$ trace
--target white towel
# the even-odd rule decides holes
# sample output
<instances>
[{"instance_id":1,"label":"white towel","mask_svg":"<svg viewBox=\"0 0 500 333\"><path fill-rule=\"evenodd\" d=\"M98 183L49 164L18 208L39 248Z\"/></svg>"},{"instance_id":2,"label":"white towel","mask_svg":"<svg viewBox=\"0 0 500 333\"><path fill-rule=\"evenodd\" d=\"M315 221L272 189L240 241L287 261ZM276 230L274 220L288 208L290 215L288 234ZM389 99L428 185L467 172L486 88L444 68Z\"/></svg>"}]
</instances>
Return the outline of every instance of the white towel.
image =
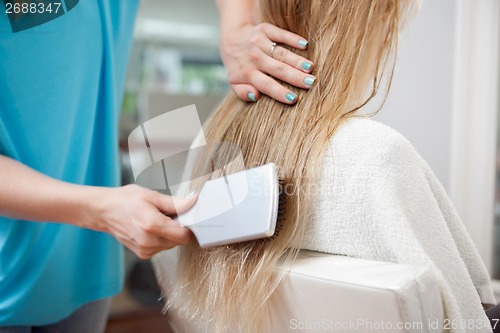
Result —
<instances>
[{"instance_id":1,"label":"white towel","mask_svg":"<svg viewBox=\"0 0 500 333\"><path fill-rule=\"evenodd\" d=\"M319 186L321 194L313 205L305 239L300 248L355 257L409 264L427 263L431 265L439 282L446 316L450 321L450 332L491 332L481 303L496 304L490 282L490 277L467 232L445 191L427 164L410 143L401 134L382 124L367 118L352 118L342 125L331 140L324 153L322 176Z\"/></svg>"}]
</instances>

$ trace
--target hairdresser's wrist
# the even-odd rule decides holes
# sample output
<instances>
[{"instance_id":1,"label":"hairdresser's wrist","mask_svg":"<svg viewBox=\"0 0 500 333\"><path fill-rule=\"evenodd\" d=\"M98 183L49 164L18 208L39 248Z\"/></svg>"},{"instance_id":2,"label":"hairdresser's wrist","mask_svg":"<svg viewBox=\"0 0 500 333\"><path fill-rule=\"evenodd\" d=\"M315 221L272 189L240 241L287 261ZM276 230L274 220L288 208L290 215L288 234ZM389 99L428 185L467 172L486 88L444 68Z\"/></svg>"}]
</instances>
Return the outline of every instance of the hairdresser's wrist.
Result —
<instances>
[{"instance_id":1,"label":"hairdresser's wrist","mask_svg":"<svg viewBox=\"0 0 500 333\"><path fill-rule=\"evenodd\" d=\"M254 16L250 12L253 6L248 3L250 2L243 0L238 1L228 0L218 1L219 5L220 19L220 42L221 50L224 51L233 44L235 38L242 38L241 32L248 28L255 26L257 23Z\"/></svg>"},{"instance_id":2,"label":"hairdresser's wrist","mask_svg":"<svg viewBox=\"0 0 500 333\"><path fill-rule=\"evenodd\" d=\"M62 222L88 229L99 231L107 231L105 221L102 217L103 213L103 208L106 204L106 198L109 194L110 188L93 186L69 185L65 191L64 198L61 199L64 209L64 213L58 214L61 216L54 219L58 222Z\"/></svg>"},{"instance_id":3,"label":"hairdresser's wrist","mask_svg":"<svg viewBox=\"0 0 500 333\"><path fill-rule=\"evenodd\" d=\"M230 32L232 29L247 25L255 25L259 22L258 12L259 14L258 5L258 0L240 0L236 1L232 0L218 0L216 1L220 16L221 34L222 35L226 32Z\"/></svg>"}]
</instances>

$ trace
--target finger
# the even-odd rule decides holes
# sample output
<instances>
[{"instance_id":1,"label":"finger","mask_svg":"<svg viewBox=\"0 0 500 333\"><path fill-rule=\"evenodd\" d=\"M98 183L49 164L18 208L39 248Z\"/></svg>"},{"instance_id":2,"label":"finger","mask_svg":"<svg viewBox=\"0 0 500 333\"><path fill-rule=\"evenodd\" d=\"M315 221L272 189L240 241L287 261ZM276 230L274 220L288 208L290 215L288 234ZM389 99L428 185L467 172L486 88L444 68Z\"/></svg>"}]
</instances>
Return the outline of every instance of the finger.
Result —
<instances>
[{"instance_id":1,"label":"finger","mask_svg":"<svg viewBox=\"0 0 500 333\"><path fill-rule=\"evenodd\" d=\"M183 244L187 244L192 240L193 236L192 232L188 229L180 225L175 221L166 216L159 214L162 216L158 218L158 222L155 234L163 238L168 241L172 242L178 245Z\"/></svg>"},{"instance_id":2,"label":"finger","mask_svg":"<svg viewBox=\"0 0 500 333\"><path fill-rule=\"evenodd\" d=\"M133 252L135 252L136 248L136 246L130 241L126 239L121 238L119 239L118 239L122 245L123 245Z\"/></svg>"},{"instance_id":3,"label":"finger","mask_svg":"<svg viewBox=\"0 0 500 333\"><path fill-rule=\"evenodd\" d=\"M304 38L298 35L288 31L280 28L268 23L262 23L262 28L266 35L274 42L288 45L289 46L300 49L307 49L308 41Z\"/></svg>"},{"instance_id":4,"label":"finger","mask_svg":"<svg viewBox=\"0 0 500 333\"><path fill-rule=\"evenodd\" d=\"M244 101L251 102L256 102L259 98L260 100L260 94L258 90L254 87L252 85L244 84L233 84L232 87L234 91L239 98Z\"/></svg>"},{"instance_id":5,"label":"finger","mask_svg":"<svg viewBox=\"0 0 500 333\"><path fill-rule=\"evenodd\" d=\"M162 212L168 215L173 215L184 212L190 208L196 201L198 197L198 194L193 192L184 198L165 195L155 191L152 191L150 202Z\"/></svg>"},{"instance_id":6,"label":"finger","mask_svg":"<svg viewBox=\"0 0 500 333\"><path fill-rule=\"evenodd\" d=\"M261 70L270 75L280 80L288 83L294 86L305 89L309 89L313 85L316 78L310 74L306 74L285 63L269 57L261 63Z\"/></svg>"},{"instance_id":7,"label":"finger","mask_svg":"<svg viewBox=\"0 0 500 333\"><path fill-rule=\"evenodd\" d=\"M190 192L192 193L188 194L185 198L176 196L171 198L173 202L177 215L178 214L182 213L190 209L195 203L198 199L198 193L196 192Z\"/></svg>"},{"instance_id":8,"label":"finger","mask_svg":"<svg viewBox=\"0 0 500 333\"><path fill-rule=\"evenodd\" d=\"M306 59L296 54L289 50L278 45L275 48L272 57L278 61L282 62L300 71L300 72L311 73L313 69L313 63Z\"/></svg>"},{"instance_id":9,"label":"finger","mask_svg":"<svg viewBox=\"0 0 500 333\"><path fill-rule=\"evenodd\" d=\"M140 247L139 247L134 243L125 239L120 239L120 242L136 255L138 257L143 260L151 258L153 254L148 251L141 250Z\"/></svg>"},{"instance_id":10,"label":"finger","mask_svg":"<svg viewBox=\"0 0 500 333\"><path fill-rule=\"evenodd\" d=\"M156 237L156 240L151 242L147 247L139 247L137 251L143 256L147 258L149 258L160 252L164 251L169 250L179 245L179 244L169 240L160 237Z\"/></svg>"},{"instance_id":11,"label":"finger","mask_svg":"<svg viewBox=\"0 0 500 333\"><path fill-rule=\"evenodd\" d=\"M278 45L277 45L271 50L273 43L266 36L262 36L257 42L259 47L264 53L266 56L262 55L258 58L263 59L267 59L270 57L289 65L296 69L300 70L301 72L310 73L312 72L314 65L312 62L303 57L302 57L287 49ZM262 59L259 63L263 63Z\"/></svg>"},{"instance_id":12,"label":"finger","mask_svg":"<svg viewBox=\"0 0 500 333\"><path fill-rule=\"evenodd\" d=\"M252 84L260 91L265 94L276 100L286 104L294 104L298 99L296 94L289 90L284 87L270 77L266 75L261 72L254 72L251 79Z\"/></svg>"},{"instance_id":13,"label":"finger","mask_svg":"<svg viewBox=\"0 0 500 333\"><path fill-rule=\"evenodd\" d=\"M139 257L139 258L144 260L152 258L152 257L160 252L164 251L169 250L177 246L178 245L172 244L169 246L164 246L156 248L149 249L149 247L147 250L143 249L136 249L132 251Z\"/></svg>"}]
</instances>

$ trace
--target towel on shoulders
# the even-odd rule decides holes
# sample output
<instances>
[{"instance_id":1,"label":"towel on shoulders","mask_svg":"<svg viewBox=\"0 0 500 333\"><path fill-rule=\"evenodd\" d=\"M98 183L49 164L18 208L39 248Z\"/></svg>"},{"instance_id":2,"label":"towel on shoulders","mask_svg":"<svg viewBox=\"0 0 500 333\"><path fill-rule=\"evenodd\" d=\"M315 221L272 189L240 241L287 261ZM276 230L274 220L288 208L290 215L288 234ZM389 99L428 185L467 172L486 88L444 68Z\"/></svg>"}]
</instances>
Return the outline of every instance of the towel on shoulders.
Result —
<instances>
[{"instance_id":1,"label":"towel on shoulders","mask_svg":"<svg viewBox=\"0 0 500 333\"><path fill-rule=\"evenodd\" d=\"M496 304L490 282L490 277L473 243L445 191L427 164L410 143L400 134L387 126L367 118L353 118L346 121L332 137L324 153L322 175L319 186L320 194L312 206L311 219L308 223L306 236L300 247L305 249L369 259L409 264L427 264L432 267L440 286L446 316L457 328L451 327L451 332L491 332L481 304ZM467 320L482 321L472 329L457 324Z\"/></svg>"}]
</instances>

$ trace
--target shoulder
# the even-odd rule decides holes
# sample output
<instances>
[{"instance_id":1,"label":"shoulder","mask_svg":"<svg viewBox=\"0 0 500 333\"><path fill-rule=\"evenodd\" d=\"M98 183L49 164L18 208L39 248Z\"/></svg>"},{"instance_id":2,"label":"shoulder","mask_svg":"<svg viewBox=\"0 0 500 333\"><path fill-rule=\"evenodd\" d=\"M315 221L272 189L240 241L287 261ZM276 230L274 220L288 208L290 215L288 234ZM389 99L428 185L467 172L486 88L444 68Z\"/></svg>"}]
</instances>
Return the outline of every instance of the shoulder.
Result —
<instances>
[{"instance_id":1,"label":"shoulder","mask_svg":"<svg viewBox=\"0 0 500 333\"><path fill-rule=\"evenodd\" d=\"M369 160L372 162L387 162L393 164L407 164L409 160L422 162L422 159L413 146L403 135L390 127L367 117L355 117L347 120L342 124L330 140L330 148L333 154L338 158L347 157L358 161L363 160Z\"/></svg>"},{"instance_id":2,"label":"shoulder","mask_svg":"<svg viewBox=\"0 0 500 333\"><path fill-rule=\"evenodd\" d=\"M374 146L378 147L397 144L401 144L406 145L410 144L406 138L400 133L386 125L367 117L354 117L346 120L338 129L331 139L331 143L334 145L338 145L343 143L350 142L351 145Z\"/></svg>"}]
</instances>

